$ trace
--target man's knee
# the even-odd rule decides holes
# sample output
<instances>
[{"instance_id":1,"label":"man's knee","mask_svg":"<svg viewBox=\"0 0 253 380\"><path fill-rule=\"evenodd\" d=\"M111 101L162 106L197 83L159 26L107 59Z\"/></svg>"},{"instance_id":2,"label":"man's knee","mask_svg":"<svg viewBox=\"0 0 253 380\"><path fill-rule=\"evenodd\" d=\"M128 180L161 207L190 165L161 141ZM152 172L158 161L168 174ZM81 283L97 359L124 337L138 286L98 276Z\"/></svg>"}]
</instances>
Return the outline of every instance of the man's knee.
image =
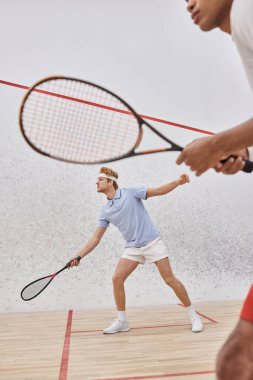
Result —
<instances>
[{"instance_id":1,"label":"man's knee","mask_svg":"<svg viewBox=\"0 0 253 380\"><path fill-rule=\"evenodd\" d=\"M114 285L119 285L124 283L125 279L124 275L121 273L114 273L113 278L112 276L112 281Z\"/></svg>"},{"instance_id":2,"label":"man's knee","mask_svg":"<svg viewBox=\"0 0 253 380\"><path fill-rule=\"evenodd\" d=\"M177 280L176 279L173 274L169 276L166 276L164 279L164 280L167 285L173 288Z\"/></svg>"}]
</instances>

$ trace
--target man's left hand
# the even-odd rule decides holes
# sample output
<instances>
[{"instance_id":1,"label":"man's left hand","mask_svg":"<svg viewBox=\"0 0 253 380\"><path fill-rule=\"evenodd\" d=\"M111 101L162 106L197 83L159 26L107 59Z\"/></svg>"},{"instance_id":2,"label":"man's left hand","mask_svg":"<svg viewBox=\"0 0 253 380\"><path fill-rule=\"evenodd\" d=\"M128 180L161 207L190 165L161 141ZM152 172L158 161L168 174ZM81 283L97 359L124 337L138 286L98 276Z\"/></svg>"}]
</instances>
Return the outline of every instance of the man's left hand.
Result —
<instances>
[{"instance_id":1,"label":"man's left hand","mask_svg":"<svg viewBox=\"0 0 253 380\"><path fill-rule=\"evenodd\" d=\"M177 159L176 162L178 164L184 163L189 166L192 171L196 172L197 177L202 174L209 169L216 167L224 155L224 153L219 151L218 147L215 142L214 136L209 136L211 137L206 137L195 140L186 146Z\"/></svg>"},{"instance_id":2,"label":"man's left hand","mask_svg":"<svg viewBox=\"0 0 253 380\"><path fill-rule=\"evenodd\" d=\"M190 181L190 179L188 175L184 173L179 177L178 181L179 185L183 185L183 184L191 182Z\"/></svg>"}]
</instances>

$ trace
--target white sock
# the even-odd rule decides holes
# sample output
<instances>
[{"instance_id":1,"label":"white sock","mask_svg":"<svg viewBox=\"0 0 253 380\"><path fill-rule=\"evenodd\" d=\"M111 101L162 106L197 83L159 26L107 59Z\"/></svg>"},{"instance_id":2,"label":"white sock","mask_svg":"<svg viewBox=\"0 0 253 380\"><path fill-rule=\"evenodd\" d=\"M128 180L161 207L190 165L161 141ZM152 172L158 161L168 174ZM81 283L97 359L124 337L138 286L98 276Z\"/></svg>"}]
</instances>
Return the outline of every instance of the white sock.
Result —
<instances>
[{"instance_id":1,"label":"white sock","mask_svg":"<svg viewBox=\"0 0 253 380\"><path fill-rule=\"evenodd\" d=\"M195 315L196 317L196 312L193 306L191 305L187 307L186 308L186 309L190 318L194 317Z\"/></svg>"},{"instance_id":2,"label":"white sock","mask_svg":"<svg viewBox=\"0 0 253 380\"><path fill-rule=\"evenodd\" d=\"M118 311L118 319L122 322L126 321L126 312L124 311Z\"/></svg>"}]
</instances>

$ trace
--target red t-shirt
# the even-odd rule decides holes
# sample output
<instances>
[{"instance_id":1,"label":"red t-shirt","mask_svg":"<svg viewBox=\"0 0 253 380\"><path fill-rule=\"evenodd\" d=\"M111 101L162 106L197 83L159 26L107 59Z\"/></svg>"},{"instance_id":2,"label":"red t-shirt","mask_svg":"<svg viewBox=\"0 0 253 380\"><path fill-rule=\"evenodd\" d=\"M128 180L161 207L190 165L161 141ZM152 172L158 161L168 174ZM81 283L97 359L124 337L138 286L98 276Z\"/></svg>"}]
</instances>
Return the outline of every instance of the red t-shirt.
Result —
<instances>
[{"instance_id":1,"label":"red t-shirt","mask_svg":"<svg viewBox=\"0 0 253 380\"><path fill-rule=\"evenodd\" d=\"M247 297L244 303L241 313L241 318L253 323L253 285L252 285L249 292Z\"/></svg>"}]
</instances>

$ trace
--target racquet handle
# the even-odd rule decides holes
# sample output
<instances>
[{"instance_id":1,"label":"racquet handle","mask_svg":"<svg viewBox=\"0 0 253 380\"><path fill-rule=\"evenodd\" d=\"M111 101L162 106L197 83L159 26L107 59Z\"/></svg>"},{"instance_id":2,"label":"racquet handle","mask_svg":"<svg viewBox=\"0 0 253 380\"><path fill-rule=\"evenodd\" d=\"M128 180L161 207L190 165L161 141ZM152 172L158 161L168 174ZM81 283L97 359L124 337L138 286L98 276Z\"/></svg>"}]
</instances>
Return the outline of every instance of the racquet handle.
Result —
<instances>
[{"instance_id":1,"label":"racquet handle","mask_svg":"<svg viewBox=\"0 0 253 380\"><path fill-rule=\"evenodd\" d=\"M247 173L251 173L253 170L253 162L249 161L250 160L245 160L245 165L243 169L241 170Z\"/></svg>"},{"instance_id":2,"label":"racquet handle","mask_svg":"<svg viewBox=\"0 0 253 380\"><path fill-rule=\"evenodd\" d=\"M244 160L245 164L244 168L241 170L247 173L251 173L253 170L253 162L248 160ZM238 157L232 156L230 156L230 157L224 160L219 161L222 163L225 163L228 159L232 157L232 158L236 159Z\"/></svg>"},{"instance_id":3,"label":"racquet handle","mask_svg":"<svg viewBox=\"0 0 253 380\"><path fill-rule=\"evenodd\" d=\"M76 257L75 259L73 259L66 264L65 268L67 268L71 265L72 261L76 260L80 261L81 259L81 257L80 256Z\"/></svg>"}]
</instances>

